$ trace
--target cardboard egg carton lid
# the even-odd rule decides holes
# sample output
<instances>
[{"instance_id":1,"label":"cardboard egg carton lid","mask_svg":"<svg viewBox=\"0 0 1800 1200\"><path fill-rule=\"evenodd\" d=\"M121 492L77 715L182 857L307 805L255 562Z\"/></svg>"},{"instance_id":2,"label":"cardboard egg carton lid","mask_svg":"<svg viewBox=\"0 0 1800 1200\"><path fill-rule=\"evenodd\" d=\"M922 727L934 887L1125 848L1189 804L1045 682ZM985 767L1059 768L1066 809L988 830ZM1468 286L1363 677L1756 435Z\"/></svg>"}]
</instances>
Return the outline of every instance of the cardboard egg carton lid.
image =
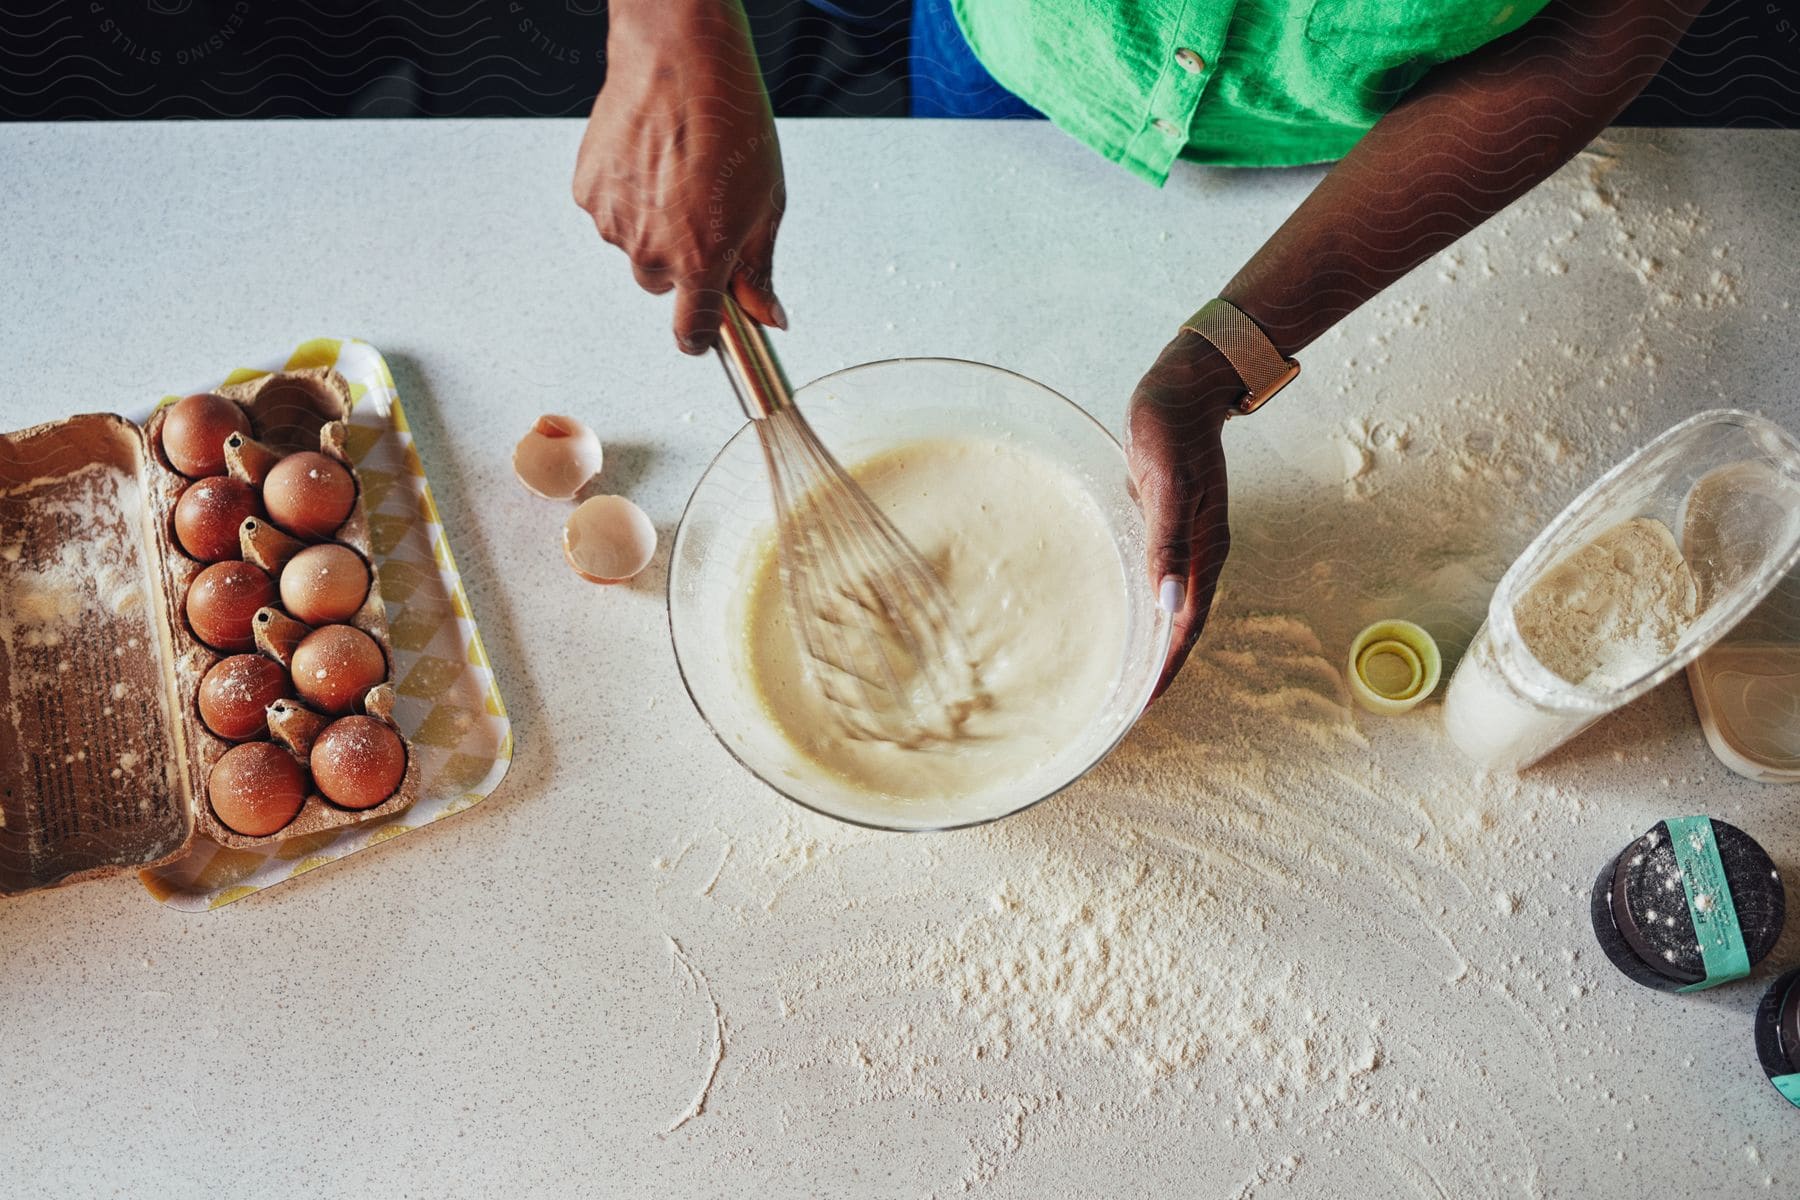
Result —
<instances>
[{"instance_id":1,"label":"cardboard egg carton lid","mask_svg":"<svg viewBox=\"0 0 1800 1200\"><path fill-rule=\"evenodd\" d=\"M0 437L0 895L69 883L170 861L182 854L194 836L196 799L186 762L186 729L175 690L170 610L165 589L161 530L169 515L141 429L115 415L82 415Z\"/></svg>"}]
</instances>

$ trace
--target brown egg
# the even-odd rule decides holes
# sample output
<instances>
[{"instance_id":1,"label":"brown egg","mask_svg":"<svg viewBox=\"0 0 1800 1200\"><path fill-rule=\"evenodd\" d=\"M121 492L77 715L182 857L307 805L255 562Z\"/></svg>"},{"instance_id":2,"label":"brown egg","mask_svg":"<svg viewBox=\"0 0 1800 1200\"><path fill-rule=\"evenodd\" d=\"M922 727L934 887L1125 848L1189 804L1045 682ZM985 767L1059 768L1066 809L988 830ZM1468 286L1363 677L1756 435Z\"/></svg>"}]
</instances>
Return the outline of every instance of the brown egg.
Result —
<instances>
[{"instance_id":1,"label":"brown egg","mask_svg":"<svg viewBox=\"0 0 1800 1200\"><path fill-rule=\"evenodd\" d=\"M370 587L370 571L361 556L346 547L334 543L307 547L288 562L281 571L280 592L282 605L296 619L312 625L323 625L348 619L362 606Z\"/></svg>"},{"instance_id":2,"label":"brown egg","mask_svg":"<svg viewBox=\"0 0 1800 1200\"><path fill-rule=\"evenodd\" d=\"M313 746L309 760L317 788L327 799L341 807L358 810L372 808L389 798L398 788L406 770L406 752L400 737L385 723L367 716L348 716L333 723L320 734Z\"/></svg>"},{"instance_id":3,"label":"brown egg","mask_svg":"<svg viewBox=\"0 0 1800 1200\"><path fill-rule=\"evenodd\" d=\"M186 599L186 612L190 628L199 640L216 649L227 651L249 650L253 645L253 617L258 608L275 603L276 585L266 572L251 564L239 561L224 561L206 567L190 584Z\"/></svg>"},{"instance_id":4,"label":"brown egg","mask_svg":"<svg viewBox=\"0 0 1800 1200\"><path fill-rule=\"evenodd\" d=\"M349 713L369 690L384 680L387 674L386 662L377 642L351 625L327 625L310 633L297 645L292 658L292 678L299 697L315 708L333 715Z\"/></svg>"},{"instance_id":5,"label":"brown egg","mask_svg":"<svg viewBox=\"0 0 1800 1200\"><path fill-rule=\"evenodd\" d=\"M355 501L355 483L350 473L341 463L319 452L300 452L283 459L272 468L263 483L263 497L270 519L286 531L298 537L316 539L329 537L349 516Z\"/></svg>"},{"instance_id":6,"label":"brown egg","mask_svg":"<svg viewBox=\"0 0 1800 1200\"><path fill-rule=\"evenodd\" d=\"M214 476L190 484L183 492L175 508L174 525L178 541L189 556L201 562L213 562L240 557L239 527L245 518L260 514L260 505L254 490L245 482L226 476Z\"/></svg>"},{"instance_id":7,"label":"brown egg","mask_svg":"<svg viewBox=\"0 0 1800 1200\"><path fill-rule=\"evenodd\" d=\"M214 813L225 826L245 836L268 836L290 824L304 803L306 787L302 768L290 753L268 742L251 742L232 747L216 762L208 778L208 792Z\"/></svg>"},{"instance_id":8,"label":"brown egg","mask_svg":"<svg viewBox=\"0 0 1800 1200\"><path fill-rule=\"evenodd\" d=\"M286 671L275 661L259 654L240 654L223 659L205 674L198 691L198 708L207 727L224 739L239 741L267 733L266 710L268 705L289 695L289 683Z\"/></svg>"},{"instance_id":9,"label":"brown egg","mask_svg":"<svg viewBox=\"0 0 1800 1200\"><path fill-rule=\"evenodd\" d=\"M203 393L188 396L167 409L161 429L161 438L164 454L177 471L191 479L222 474L225 468L223 444L232 433L252 434L251 424L242 407L224 397Z\"/></svg>"}]
</instances>

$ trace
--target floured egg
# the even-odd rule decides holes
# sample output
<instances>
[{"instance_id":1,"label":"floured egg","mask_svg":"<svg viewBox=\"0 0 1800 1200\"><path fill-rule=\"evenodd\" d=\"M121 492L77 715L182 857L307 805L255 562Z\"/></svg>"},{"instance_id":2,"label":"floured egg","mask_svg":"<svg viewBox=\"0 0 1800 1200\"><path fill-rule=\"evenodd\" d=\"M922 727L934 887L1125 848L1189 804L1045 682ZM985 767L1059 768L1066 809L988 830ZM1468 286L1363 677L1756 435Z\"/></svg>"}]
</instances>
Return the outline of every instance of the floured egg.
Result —
<instances>
[{"instance_id":1,"label":"floured egg","mask_svg":"<svg viewBox=\"0 0 1800 1200\"><path fill-rule=\"evenodd\" d=\"M387 675L386 661L379 646L368 634L351 626L339 624L325 626L307 635L293 651L291 670L295 690L303 701L325 713L338 716L350 712L369 690L384 681Z\"/></svg>"},{"instance_id":2,"label":"floured egg","mask_svg":"<svg viewBox=\"0 0 1800 1200\"><path fill-rule=\"evenodd\" d=\"M513 456L514 470L521 483L535 494L550 499L570 499L602 469L603 449L597 436L584 424L568 416L546 415L539 417L525 437L517 444Z\"/></svg>"},{"instance_id":3,"label":"floured egg","mask_svg":"<svg viewBox=\"0 0 1800 1200\"><path fill-rule=\"evenodd\" d=\"M281 605L297 620L316 626L345 621L362 607L370 589L370 571L361 556L343 545L321 544L302 550L284 565L280 578Z\"/></svg>"},{"instance_id":4,"label":"floured egg","mask_svg":"<svg viewBox=\"0 0 1800 1200\"><path fill-rule=\"evenodd\" d=\"M177 471L191 479L223 474L225 469L224 443L233 433L252 434L251 423L243 408L228 399L209 392L189 396L170 406L164 417L160 435L164 454Z\"/></svg>"},{"instance_id":5,"label":"floured egg","mask_svg":"<svg viewBox=\"0 0 1800 1200\"><path fill-rule=\"evenodd\" d=\"M655 526L641 509L629 500L616 496L596 496L585 501L571 514L564 528L564 556L578 575L590 582L608 584L624 582L642 571L652 559L658 541Z\"/></svg>"},{"instance_id":6,"label":"floured egg","mask_svg":"<svg viewBox=\"0 0 1800 1200\"><path fill-rule=\"evenodd\" d=\"M341 463L319 452L307 451L285 457L270 470L263 483L263 500L270 519L280 528L300 538L319 539L328 537L347 520L354 506L356 491L354 479Z\"/></svg>"},{"instance_id":7,"label":"floured egg","mask_svg":"<svg viewBox=\"0 0 1800 1200\"><path fill-rule=\"evenodd\" d=\"M208 563L241 557L239 529L244 519L260 514L261 506L253 488L240 480L226 476L213 476L190 484L182 493L174 511L174 527L178 542L187 554L198 561Z\"/></svg>"},{"instance_id":8,"label":"floured egg","mask_svg":"<svg viewBox=\"0 0 1800 1200\"><path fill-rule=\"evenodd\" d=\"M208 778L208 794L214 813L225 826L245 836L269 836L290 824L305 801L305 779L301 766L289 752L268 742L251 742L232 747L216 762Z\"/></svg>"},{"instance_id":9,"label":"floured egg","mask_svg":"<svg viewBox=\"0 0 1800 1200\"><path fill-rule=\"evenodd\" d=\"M289 695L288 673L274 660L258 654L239 654L223 659L207 672L200 684L197 703L202 718L208 728L221 737L235 741L262 735L267 731L266 710L270 704Z\"/></svg>"},{"instance_id":10,"label":"floured egg","mask_svg":"<svg viewBox=\"0 0 1800 1200\"><path fill-rule=\"evenodd\" d=\"M274 603L276 591L275 583L266 572L251 564L239 561L226 561L213 564L202 571L189 586L185 603L188 622L195 636L208 646L225 651L250 650L253 645L253 619L258 609Z\"/></svg>"},{"instance_id":11,"label":"floured egg","mask_svg":"<svg viewBox=\"0 0 1800 1200\"><path fill-rule=\"evenodd\" d=\"M395 794L406 771L406 752L400 737L386 723L367 716L350 716L338 720L324 730L314 742L309 759L316 786L327 799L343 808L359 810L375 807Z\"/></svg>"}]
</instances>

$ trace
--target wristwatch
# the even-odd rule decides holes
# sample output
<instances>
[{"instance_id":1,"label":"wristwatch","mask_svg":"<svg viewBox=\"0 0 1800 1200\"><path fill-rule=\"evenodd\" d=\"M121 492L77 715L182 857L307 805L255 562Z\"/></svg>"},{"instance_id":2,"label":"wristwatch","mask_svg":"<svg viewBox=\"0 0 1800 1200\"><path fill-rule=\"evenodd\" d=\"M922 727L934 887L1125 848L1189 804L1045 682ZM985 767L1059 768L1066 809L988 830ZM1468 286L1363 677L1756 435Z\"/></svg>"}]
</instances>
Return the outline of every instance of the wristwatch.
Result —
<instances>
[{"instance_id":1,"label":"wristwatch","mask_svg":"<svg viewBox=\"0 0 1800 1200\"><path fill-rule=\"evenodd\" d=\"M1231 415L1252 413L1299 375L1300 363L1283 356L1261 328L1239 309L1224 299L1213 299L1183 323L1181 329L1193 332L1213 345L1224 355L1246 388L1246 394Z\"/></svg>"}]
</instances>

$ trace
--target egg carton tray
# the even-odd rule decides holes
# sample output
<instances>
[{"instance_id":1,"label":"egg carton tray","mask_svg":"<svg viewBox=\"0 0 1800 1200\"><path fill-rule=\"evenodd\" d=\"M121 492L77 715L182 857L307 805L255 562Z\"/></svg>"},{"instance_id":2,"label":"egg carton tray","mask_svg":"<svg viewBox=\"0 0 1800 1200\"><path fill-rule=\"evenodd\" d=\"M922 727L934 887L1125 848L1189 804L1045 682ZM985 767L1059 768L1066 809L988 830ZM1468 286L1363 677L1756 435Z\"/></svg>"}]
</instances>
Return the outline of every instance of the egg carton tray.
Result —
<instances>
[{"instance_id":1,"label":"egg carton tray","mask_svg":"<svg viewBox=\"0 0 1800 1200\"><path fill-rule=\"evenodd\" d=\"M472 807L496 790L510 765L514 743L510 723L388 364L372 345L350 337L307 340L285 357L237 370L194 390L253 395L259 381L288 373L342 380L344 411L335 451L353 466L359 483L359 507L350 528L340 533L372 566L375 584L365 610L351 621L370 633L375 611L384 609L386 638L377 638L389 660L389 679L365 705L390 719L407 741L409 805L392 799L353 824L302 830L298 820L276 837L233 845L204 828L179 858L139 871L142 884L158 901L179 910L202 911L218 908ZM170 395L135 416L147 424L179 395Z\"/></svg>"},{"instance_id":2,"label":"egg carton tray","mask_svg":"<svg viewBox=\"0 0 1800 1200\"><path fill-rule=\"evenodd\" d=\"M194 816L200 832L216 844L250 850L271 842L326 832L403 812L418 799L419 769L410 744L406 772L395 792L381 803L361 811L336 807L314 790L291 822L273 835L242 835L222 823L204 796L212 768L234 743L212 733L197 716L197 692L206 672L232 653L208 646L195 637L186 619L171 619L173 674L190 779L195 782ZM346 420L352 408L348 382L332 367L286 369L213 389L243 408L256 429L257 442L282 455L315 449L357 471L347 451ZM168 611L180 615L191 584L205 566L184 554L172 522L177 499L190 482L168 460L161 437L167 407L158 407L144 424L150 455L156 465L147 488L151 514L162 536ZM369 691L361 706L366 713L393 725L395 663L381 590L372 585L363 604L347 623L369 635L381 649L388 671L386 682ZM253 517L241 535L245 559L278 578L282 564L303 545ZM270 606L253 618L257 649L289 667L293 646L310 629ZM331 719L285 703L270 725L295 753L304 758L315 735ZM368 563L372 549L368 517L360 490L349 517L327 540L349 547ZM242 466L244 455L226 451L230 473L253 483Z\"/></svg>"}]
</instances>

